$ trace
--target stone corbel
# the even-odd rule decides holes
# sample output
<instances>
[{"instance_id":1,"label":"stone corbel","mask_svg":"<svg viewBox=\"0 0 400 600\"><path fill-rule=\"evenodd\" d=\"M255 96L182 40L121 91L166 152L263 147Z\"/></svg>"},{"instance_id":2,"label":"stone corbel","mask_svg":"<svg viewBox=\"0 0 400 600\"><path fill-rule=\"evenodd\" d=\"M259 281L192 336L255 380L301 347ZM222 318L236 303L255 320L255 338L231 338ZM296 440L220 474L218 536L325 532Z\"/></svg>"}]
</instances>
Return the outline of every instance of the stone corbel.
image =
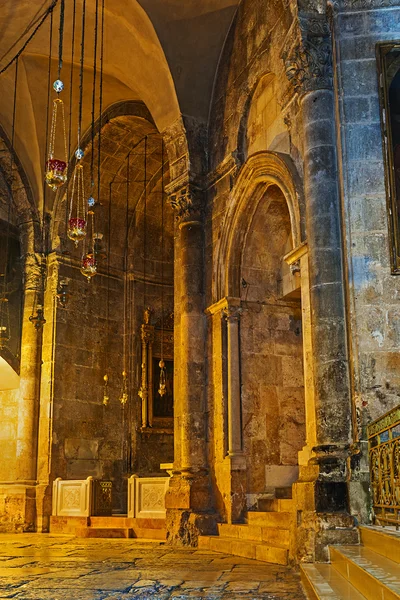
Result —
<instances>
[{"instance_id":1,"label":"stone corbel","mask_svg":"<svg viewBox=\"0 0 400 600\"><path fill-rule=\"evenodd\" d=\"M296 32L290 31L286 47L281 55L285 65L286 76L296 92L302 95L320 89L331 89L333 73L332 66L332 43L329 23L326 15L300 13L297 22ZM295 39L294 43L290 40Z\"/></svg>"}]
</instances>

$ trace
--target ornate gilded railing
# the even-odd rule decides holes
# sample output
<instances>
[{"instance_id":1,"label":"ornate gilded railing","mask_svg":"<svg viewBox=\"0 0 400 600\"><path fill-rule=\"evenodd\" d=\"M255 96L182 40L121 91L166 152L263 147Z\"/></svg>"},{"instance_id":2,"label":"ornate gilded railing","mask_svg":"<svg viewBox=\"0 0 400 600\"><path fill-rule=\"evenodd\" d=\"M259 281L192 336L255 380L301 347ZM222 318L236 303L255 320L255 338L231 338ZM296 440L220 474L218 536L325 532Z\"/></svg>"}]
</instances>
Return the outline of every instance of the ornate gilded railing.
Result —
<instances>
[{"instance_id":1,"label":"ornate gilded railing","mask_svg":"<svg viewBox=\"0 0 400 600\"><path fill-rule=\"evenodd\" d=\"M374 516L374 520L377 524L386 525L395 525L397 530L400 525L400 405L382 416L368 426L369 458L371 484Z\"/></svg>"}]
</instances>

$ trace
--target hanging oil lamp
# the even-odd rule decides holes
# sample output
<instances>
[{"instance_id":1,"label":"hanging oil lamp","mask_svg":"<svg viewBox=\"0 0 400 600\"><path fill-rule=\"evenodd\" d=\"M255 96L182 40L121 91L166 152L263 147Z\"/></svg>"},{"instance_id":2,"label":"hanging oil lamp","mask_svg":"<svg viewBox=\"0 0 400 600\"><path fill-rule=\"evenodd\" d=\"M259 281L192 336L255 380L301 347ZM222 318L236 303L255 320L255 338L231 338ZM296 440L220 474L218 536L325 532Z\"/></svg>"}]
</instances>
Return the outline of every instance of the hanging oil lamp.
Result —
<instances>
[{"instance_id":1,"label":"hanging oil lamp","mask_svg":"<svg viewBox=\"0 0 400 600\"><path fill-rule=\"evenodd\" d=\"M167 394L166 383L166 374L165 363L163 359L161 359L159 363L160 371L160 375L158 391L159 395L162 397Z\"/></svg>"},{"instance_id":2,"label":"hanging oil lamp","mask_svg":"<svg viewBox=\"0 0 400 600\"><path fill-rule=\"evenodd\" d=\"M97 270L97 266L95 256L91 253L87 253L83 258L80 270L83 275L87 278L88 282L90 282L92 277L96 276Z\"/></svg>"},{"instance_id":3,"label":"hanging oil lamp","mask_svg":"<svg viewBox=\"0 0 400 600\"><path fill-rule=\"evenodd\" d=\"M8 303L8 299L3 295L0 299L0 349L2 349L7 346L7 345L10 340L10 320Z\"/></svg>"},{"instance_id":4,"label":"hanging oil lamp","mask_svg":"<svg viewBox=\"0 0 400 600\"><path fill-rule=\"evenodd\" d=\"M86 212L84 204L84 178L83 165L78 163L75 169L73 178L68 225L68 237L74 242L76 247L78 246L79 242L86 237L87 229Z\"/></svg>"},{"instance_id":5,"label":"hanging oil lamp","mask_svg":"<svg viewBox=\"0 0 400 600\"><path fill-rule=\"evenodd\" d=\"M70 294L68 291L68 281L64 280L60 282L60 283L56 296L60 306L63 308L66 308L68 300L69 300Z\"/></svg>"},{"instance_id":6,"label":"hanging oil lamp","mask_svg":"<svg viewBox=\"0 0 400 600\"><path fill-rule=\"evenodd\" d=\"M127 376L127 372L124 370L122 373L123 382L122 385L122 390L120 398L120 402L123 406L127 403L128 399L128 393Z\"/></svg>"},{"instance_id":7,"label":"hanging oil lamp","mask_svg":"<svg viewBox=\"0 0 400 600\"><path fill-rule=\"evenodd\" d=\"M43 307L41 305L37 305L36 312L36 314L32 314L29 318L29 321L32 322L36 330L39 331L43 327L46 322L45 318L44 317Z\"/></svg>"},{"instance_id":8,"label":"hanging oil lamp","mask_svg":"<svg viewBox=\"0 0 400 600\"><path fill-rule=\"evenodd\" d=\"M67 153L67 146L65 124L65 114L63 101L57 97L53 102L53 107L48 156L45 169L45 181L54 192L67 181L67 168L68 164ZM61 128L63 137L64 147L64 158L56 157L56 143L59 128ZM54 89L59 93L62 89L57 90L55 86L63 83L57 80L54 84Z\"/></svg>"},{"instance_id":9,"label":"hanging oil lamp","mask_svg":"<svg viewBox=\"0 0 400 600\"><path fill-rule=\"evenodd\" d=\"M107 374L105 374L103 378L104 383L103 390L103 404L104 406L108 406L109 402L108 387L108 383L109 379Z\"/></svg>"},{"instance_id":10,"label":"hanging oil lamp","mask_svg":"<svg viewBox=\"0 0 400 600\"><path fill-rule=\"evenodd\" d=\"M87 279L90 284L90 282L92 277L96 276L97 270L97 263L95 251L94 232L94 210L89 210L88 212L91 218L91 233L92 231L91 240L91 245L88 252L84 252L80 271Z\"/></svg>"}]
</instances>

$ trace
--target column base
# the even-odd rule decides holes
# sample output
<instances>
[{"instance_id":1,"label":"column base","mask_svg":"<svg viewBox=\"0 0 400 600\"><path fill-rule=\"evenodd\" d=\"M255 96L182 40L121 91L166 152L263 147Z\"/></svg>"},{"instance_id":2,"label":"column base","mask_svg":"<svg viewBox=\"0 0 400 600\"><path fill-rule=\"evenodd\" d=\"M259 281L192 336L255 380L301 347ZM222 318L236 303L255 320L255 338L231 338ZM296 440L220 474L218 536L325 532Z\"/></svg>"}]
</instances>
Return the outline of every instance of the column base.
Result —
<instances>
[{"instance_id":1,"label":"column base","mask_svg":"<svg viewBox=\"0 0 400 600\"><path fill-rule=\"evenodd\" d=\"M227 523L238 523L243 522L245 514L246 508L246 459L243 453L229 454L225 459L224 463L224 489L223 494L225 506L225 518Z\"/></svg>"},{"instance_id":2,"label":"column base","mask_svg":"<svg viewBox=\"0 0 400 600\"><path fill-rule=\"evenodd\" d=\"M183 546L197 546L199 536L216 534L216 517L212 510L210 483L208 473L204 472L175 472L171 479L165 502L167 513L166 519L167 537L168 543Z\"/></svg>"},{"instance_id":3,"label":"column base","mask_svg":"<svg viewBox=\"0 0 400 600\"><path fill-rule=\"evenodd\" d=\"M39 533L48 533L50 530L50 518L52 514L52 486L45 484L38 484L36 490L36 531Z\"/></svg>"},{"instance_id":4,"label":"column base","mask_svg":"<svg viewBox=\"0 0 400 600\"><path fill-rule=\"evenodd\" d=\"M19 533L35 531L36 511L36 506L35 502L36 496L36 485L25 482L21 483L17 482L8 482L0 483L0 533L10 532Z\"/></svg>"},{"instance_id":5,"label":"column base","mask_svg":"<svg viewBox=\"0 0 400 600\"><path fill-rule=\"evenodd\" d=\"M294 504L296 512L296 526L293 530L292 548L294 562L329 562L328 545L337 544L356 544L359 540L359 536L354 519L349 513L348 498L348 485L346 479L346 458L349 454L343 449L334 448L332 453L328 452L328 447L324 447L318 455L313 448L313 457L308 464L300 467L299 479L292 487Z\"/></svg>"}]
</instances>

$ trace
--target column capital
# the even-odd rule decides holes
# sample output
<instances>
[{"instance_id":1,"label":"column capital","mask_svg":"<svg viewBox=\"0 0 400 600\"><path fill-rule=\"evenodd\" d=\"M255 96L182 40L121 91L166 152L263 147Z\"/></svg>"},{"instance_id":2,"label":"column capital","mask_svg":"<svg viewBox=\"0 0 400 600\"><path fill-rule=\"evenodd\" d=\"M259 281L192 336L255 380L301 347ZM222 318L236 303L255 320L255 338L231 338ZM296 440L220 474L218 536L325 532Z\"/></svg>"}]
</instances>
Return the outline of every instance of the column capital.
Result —
<instances>
[{"instance_id":1,"label":"column capital","mask_svg":"<svg viewBox=\"0 0 400 600\"><path fill-rule=\"evenodd\" d=\"M204 213L204 194L201 189L190 183L187 183L178 189L174 189L170 184L170 189L168 202L175 212L177 220L182 223L188 221L201 221Z\"/></svg>"},{"instance_id":2,"label":"column capital","mask_svg":"<svg viewBox=\"0 0 400 600\"><path fill-rule=\"evenodd\" d=\"M332 45L331 34L328 20L326 14L308 13L299 13L295 32L291 29L289 33L287 44L281 56L285 64L286 77L293 86L295 91L301 95L321 89L332 89L333 82L332 57ZM294 39L294 43L289 40Z\"/></svg>"},{"instance_id":3,"label":"column capital","mask_svg":"<svg viewBox=\"0 0 400 600\"><path fill-rule=\"evenodd\" d=\"M238 310L241 306L241 302L240 298L232 297L224 297L204 310L207 315L214 315L219 313L224 316L226 310Z\"/></svg>"},{"instance_id":4,"label":"column capital","mask_svg":"<svg viewBox=\"0 0 400 600\"><path fill-rule=\"evenodd\" d=\"M224 317L227 322L238 322L243 311L243 309L239 306L233 306L227 305L222 311L222 313Z\"/></svg>"}]
</instances>

